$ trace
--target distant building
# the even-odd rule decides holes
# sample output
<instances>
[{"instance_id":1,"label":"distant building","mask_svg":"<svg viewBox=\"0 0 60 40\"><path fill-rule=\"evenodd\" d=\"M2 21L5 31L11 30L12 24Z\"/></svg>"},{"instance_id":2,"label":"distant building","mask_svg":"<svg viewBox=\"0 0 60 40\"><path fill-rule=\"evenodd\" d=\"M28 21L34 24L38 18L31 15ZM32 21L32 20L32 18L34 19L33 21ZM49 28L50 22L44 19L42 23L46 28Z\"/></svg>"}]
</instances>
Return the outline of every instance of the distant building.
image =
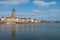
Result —
<instances>
[{"instance_id":1,"label":"distant building","mask_svg":"<svg viewBox=\"0 0 60 40\"><path fill-rule=\"evenodd\" d=\"M27 22L25 23L29 22L33 22L33 19L31 18L19 18L19 22Z\"/></svg>"},{"instance_id":2,"label":"distant building","mask_svg":"<svg viewBox=\"0 0 60 40\"><path fill-rule=\"evenodd\" d=\"M3 15L1 21L10 22L14 21L14 22L18 21L16 15L15 9L13 9L12 14L12 16L6 16L5 18Z\"/></svg>"},{"instance_id":3,"label":"distant building","mask_svg":"<svg viewBox=\"0 0 60 40\"><path fill-rule=\"evenodd\" d=\"M7 22L5 23L10 22L27 22L25 23L29 22L33 22L35 21L31 18L17 18L16 15L15 9L12 10L12 14L13 15L9 16L4 17L3 15L1 21L3 22Z\"/></svg>"}]
</instances>

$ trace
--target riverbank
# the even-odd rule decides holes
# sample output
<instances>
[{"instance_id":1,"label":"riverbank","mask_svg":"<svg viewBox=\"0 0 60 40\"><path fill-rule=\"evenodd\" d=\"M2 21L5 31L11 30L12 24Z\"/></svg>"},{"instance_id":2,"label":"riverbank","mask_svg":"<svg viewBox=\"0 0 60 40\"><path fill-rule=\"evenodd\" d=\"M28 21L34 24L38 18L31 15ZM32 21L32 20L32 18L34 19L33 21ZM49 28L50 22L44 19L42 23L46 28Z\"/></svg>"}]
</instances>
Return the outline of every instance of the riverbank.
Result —
<instances>
[{"instance_id":1,"label":"riverbank","mask_svg":"<svg viewBox=\"0 0 60 40\"><path fill-rule=\"evenodd\" d=\"M39 23L41 22L0 22L0 24L26 24L33 23L31 24Z\"/></svg>"}]
</instances>

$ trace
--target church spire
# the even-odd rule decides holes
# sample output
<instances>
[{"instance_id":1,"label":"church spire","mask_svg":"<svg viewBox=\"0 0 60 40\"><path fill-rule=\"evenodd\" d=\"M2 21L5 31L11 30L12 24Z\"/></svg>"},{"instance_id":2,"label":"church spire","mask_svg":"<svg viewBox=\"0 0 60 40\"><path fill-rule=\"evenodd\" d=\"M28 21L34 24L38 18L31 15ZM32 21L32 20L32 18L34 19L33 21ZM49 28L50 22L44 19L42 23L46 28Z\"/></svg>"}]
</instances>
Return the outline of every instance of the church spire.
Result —
<instances>
[{"instance_id":1,"label":"church spire","mask_svg":"<svg viewBox=\"0 0 60 40\"><path fill-rule=\"evenodd\" d=\"M16 13L14 8L12 11L12 17L16 17Z\"/></svg>"},{"instance_id":2,"label":"church spire","mask_svg":"<svg viewBox=\"0 0 60 40\"><path fill-rule=\"evenodd\" d=\"M13 9L13 12L15 12L15 9Z\"/></svg>"}]
</instances>

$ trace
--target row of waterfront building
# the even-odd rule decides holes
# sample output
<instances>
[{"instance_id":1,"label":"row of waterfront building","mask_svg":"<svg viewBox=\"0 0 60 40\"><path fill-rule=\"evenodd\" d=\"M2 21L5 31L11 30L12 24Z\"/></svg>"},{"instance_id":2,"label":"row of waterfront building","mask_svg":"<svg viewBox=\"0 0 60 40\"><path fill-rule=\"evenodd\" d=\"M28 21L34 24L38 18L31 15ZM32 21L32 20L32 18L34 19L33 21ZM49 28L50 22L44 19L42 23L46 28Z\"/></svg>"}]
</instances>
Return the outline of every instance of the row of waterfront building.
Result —
<instances>
[{"instance_id":1,"label":"row of waterfront building","mask_svg":"<svg viewBox=\"0 0 60 40\"><path fill-rule=\"evenodd\" d=\"M13 23L11 22L18 23L28 23L37 22L41 22L39 20L35 20L31 18L17 18L16 15L15 9L13 9L12 14L12 16L2 16L1 21L1 23Z\"/></svg>"}]
</instances>

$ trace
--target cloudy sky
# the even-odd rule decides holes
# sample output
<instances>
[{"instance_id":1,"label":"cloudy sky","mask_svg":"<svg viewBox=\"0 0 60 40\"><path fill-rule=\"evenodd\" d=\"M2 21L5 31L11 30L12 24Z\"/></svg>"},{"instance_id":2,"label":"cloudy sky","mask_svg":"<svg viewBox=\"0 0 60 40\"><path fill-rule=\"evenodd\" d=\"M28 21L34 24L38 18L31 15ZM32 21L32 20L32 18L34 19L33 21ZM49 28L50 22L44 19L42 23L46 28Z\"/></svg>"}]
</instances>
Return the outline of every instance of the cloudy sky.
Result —
<instances>
[{"instance_id":1,"label":"cloudy sky","mask_svg":"<svg viewBox=\"0 0 60 40\"><path fill-rule=\"evenodd\" d=\"M0 17L3 16L9 16L10 15L11 17L12 9L15 8L17 17L26 18L24 17L29 18L31 18L29 17L34 18L41 20L59 20L60 22L60 0L0 0Z\"/></svg>"}]
</instances>

